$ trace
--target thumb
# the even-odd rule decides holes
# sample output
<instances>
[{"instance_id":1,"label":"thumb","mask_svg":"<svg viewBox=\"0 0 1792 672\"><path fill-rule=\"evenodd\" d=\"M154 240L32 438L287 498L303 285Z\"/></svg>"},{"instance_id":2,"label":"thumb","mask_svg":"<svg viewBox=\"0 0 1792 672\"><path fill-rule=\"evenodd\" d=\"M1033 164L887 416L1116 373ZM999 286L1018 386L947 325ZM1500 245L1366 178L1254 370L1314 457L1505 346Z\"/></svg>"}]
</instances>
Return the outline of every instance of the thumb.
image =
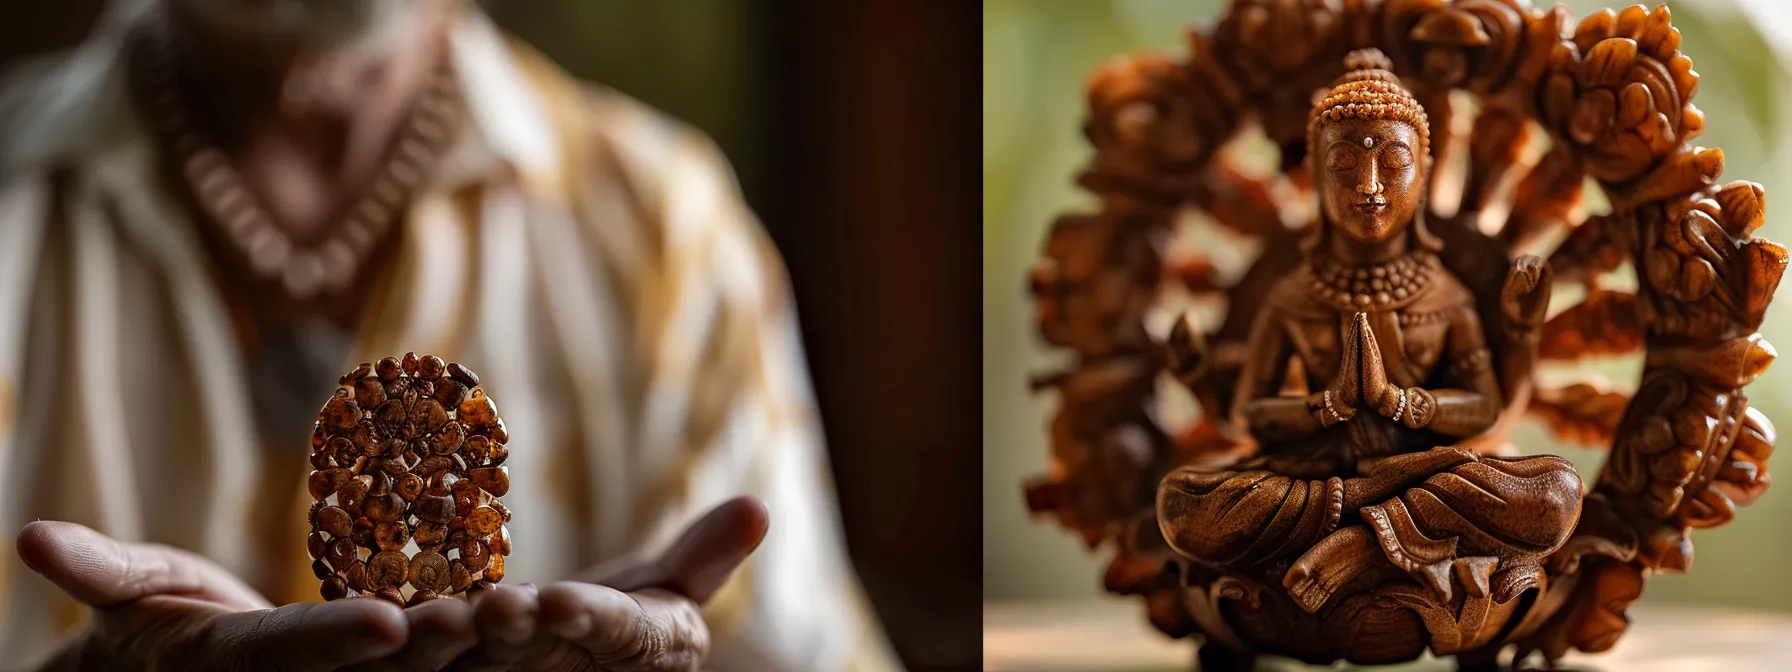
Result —
<instances>
[{"instance_id":1,"label":"thumb","mask_svg":"<svg viewBox=\"0 0 1792 672\"><path fill-rule=\"evenodd\" d=\"M229 652L227 668L255 670L284 670L288 672L324 672L379 659L401 650L411 635L405 613L398 607L375 598L358 598L319 603L295 603L275 609L233 613L220 617L209 630L209 643L215 650Z\"/></svg>"},{"instance_id":2,"label":"thumb","mask_svg":"<svg viewBox=\"0 0 1792 672\"><path fill-rule=\"evenodd\" d=\"M39 521L27 524L17 539L17 550L23 562L79 602L94 607L110 607L154 595L183 595L244 609L268 607L267 602L233 575L204 557L162 545L122 543L89 528L75 523Z\"/></svg>"},{"instance_id":3,"label":"thumb","mask_svg":"<svg viewBox=\"0 0 1792 672\"><path fill-rule=\"evenodd\" d=\"M623 592L633 592L653 588L670 590L701 604L706 602L761 543L769 527L769 514L763 502L746 495L724 502L693 523L659 559L613 576L600 583Z\"/></svg>"}]
</instances>

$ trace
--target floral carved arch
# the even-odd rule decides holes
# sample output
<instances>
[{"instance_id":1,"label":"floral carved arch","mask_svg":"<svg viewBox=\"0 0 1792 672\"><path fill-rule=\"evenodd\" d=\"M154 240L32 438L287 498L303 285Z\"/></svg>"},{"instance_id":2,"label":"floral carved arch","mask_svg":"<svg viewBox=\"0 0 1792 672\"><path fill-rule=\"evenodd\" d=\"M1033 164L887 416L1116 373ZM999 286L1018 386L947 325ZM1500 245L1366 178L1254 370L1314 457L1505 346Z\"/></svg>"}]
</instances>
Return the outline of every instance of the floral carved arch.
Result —
<instances>
[{"instance_id":1,"label":"floral carved arch","mask_svg":"<svg viewBox=\"0 0 1792 672\"><path fill-rule=\"evenodd\" d=\"M1722 150L1694 146L1705 117L1691 102L1699 82L1666 7L1601 11L1575 23L1566 8L1539 9L1521 0L1236 0L1212 28L1187 32L1187 56L1125 55L1088 79L1086 136L1097 154L1078 182L1101 199L1099 212L1065 216L1054 222L1030 281L1039 331L1045 342L1072 355L1070 369L1034 381L1060 400L1051 421L1052 473L1027 488L1030 509L1054 516L1091 546L1110 544L1119 552L1105 579L1109 591L1144 596L1153 622L1170 635L1225 636L1168 569L1151 506L1156 482L1172 467L1249 449L1221 420L1251 317L1271 281L1301 263L1296 243L1305 222L1289 220L1288 195L1308 196L1304 140L1313 97L1341 73L1349 50L1380 48L1429 113L1435 166L1432 194L1455 193L1449 212L1430 211L1431 229L1446 241L1445 263L1477 292L1481 311L1497 311L1499 282L1518 250L1546 255L1557 283L1584 286L1586 298L1555 313L1536 337L1541 362L1640 353L1645 369L1636 390L1613 390L1589 383L1540 387L1530 366L1509 369L1501 383L1514 401L1507 417L1537 417L1560 439L1611 450L1586 499L1580 532L1551 561L1556 604L1537 610L1512 637L1555 658L1569 647L1602 651L1624 630L1623 609L1639 594L1644 573L1687 570L1691 559L1690 529L1721 525L1762 493L1775 436L1771 422L1748 406L1744 389L1775 357L1757 330L1788 261L1784 247L1750 235L1764 220L1764 191L1754 182L1721 183ZM1217 271L1210 258L1170 258L1167 245L1183 208L1193 207L1233 234L1261 242L1262 253L1234 278ZM1213 356L1199 363L1173 361L1147 324L1169 287L1226 305L1223 321L1169 336L1202 339ZM1172 435L1158 419L1158 378L1166 371L1182 377L1200 402L1202 421ZM1247 126L1261 130L1279 152L1279 169L1266 178L1240 168L1223 149ZM1580 215L1589 177L1610 203L1609 214ZM1607 278L1627 265L1635 271L1635 289L1613 287Z\"/></svg>"}]
</instances>

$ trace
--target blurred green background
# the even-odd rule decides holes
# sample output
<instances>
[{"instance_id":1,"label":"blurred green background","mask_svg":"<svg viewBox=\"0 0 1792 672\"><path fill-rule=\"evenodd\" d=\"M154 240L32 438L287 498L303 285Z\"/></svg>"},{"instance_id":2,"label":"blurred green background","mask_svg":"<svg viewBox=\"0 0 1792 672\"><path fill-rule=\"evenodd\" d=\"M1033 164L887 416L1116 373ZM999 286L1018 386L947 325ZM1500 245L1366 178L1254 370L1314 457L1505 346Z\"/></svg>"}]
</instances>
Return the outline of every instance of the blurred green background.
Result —
<instances>
[{"instance_id":1,"label":"blurred green background","mask_svg":"<svg viewBox=\"0 0 1792 672\"><path fill-rule=\"evenodd\" d=\"M1027 377L1062 360L1036 337L1024 274L1038 257L1047 225L1057 213L1092 210L1095 201L1072 182L1093 154L1081 135L1084 78L1107 58L1143 49L1184 55L1183 28L1217 18L1226 3L1221 0L987 0L984 5L983 155L984 597L988 600L1092 598L1101 595L1100 579L1105 560L1048 520L1030 520L1021 496L1021 483L1047 470L1046 426L1054 400L1026 392ZM1723 148L1727 159L1723 180L1750 180L1763 184L1768 194L1768 221L1755 235L1784 242L1792 241L1792 211L1775 203L1789 182L1787 88L1791 22L1767 14L1786 11L1778 0L1667 2L1701 79L1694 103L1707 114L1707 130L1695 143ZM1695 533L1696 558L1690 574L1654 577L1646 584L1645 602L1692 601L1792 610L1792 582L1784 581L1783 559L1792 553L1792 488L1781 485L1724 527ZM1748 389L1753 404L1784 428L1792 428L1792 363L1774 367ZM1572 459L1590 479L1605 453L1556 445L1534 424L1516 431L1514 440L1525 452L1562 454ZM1792 345L1792 307L1783 296L1761 329L1771 342ZM1639 359L1594 364L1592 368L1612 380L1635 383ZM1616 4L1579 0L1566 3L1577 17Z\"/></svg>"}]
</instances>

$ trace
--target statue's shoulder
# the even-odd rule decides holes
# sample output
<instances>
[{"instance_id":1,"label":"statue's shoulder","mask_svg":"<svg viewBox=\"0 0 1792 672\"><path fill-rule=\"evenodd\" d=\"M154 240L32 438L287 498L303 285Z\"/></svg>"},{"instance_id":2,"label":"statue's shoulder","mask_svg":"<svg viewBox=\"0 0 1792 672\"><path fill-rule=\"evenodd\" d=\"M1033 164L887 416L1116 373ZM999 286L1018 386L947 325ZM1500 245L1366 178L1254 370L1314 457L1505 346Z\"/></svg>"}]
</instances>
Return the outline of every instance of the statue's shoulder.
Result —
<instances>
[{"instance_id":1,"label":"statue's shoulder","mask_svg":"<svg viewBox=\"0 0 1792 672\"><path fill-rule=\"evenodd\" d=\"M1307 264L1301 263L1287 274L1276 280L1265 299L1264 312L1280 319L1313 320L1336 320L1337 310L1319 299L1314 287L1315 277Z\"/></svg>"},{"instance_id":2,"label":"statue's shoulder","mask_svg":"<svg viewBox=\"0 0 1792 672\"><path fill-rule=\"evenodd\" d=\"M1473 318L1476 308L1476 301L1474 291L1449 271L1440 269L1431 279L1429 286L1419 299L1407 308L1407 312L1426 313L1439 313L1457 311Z\"/></svg>"}]
</instances>

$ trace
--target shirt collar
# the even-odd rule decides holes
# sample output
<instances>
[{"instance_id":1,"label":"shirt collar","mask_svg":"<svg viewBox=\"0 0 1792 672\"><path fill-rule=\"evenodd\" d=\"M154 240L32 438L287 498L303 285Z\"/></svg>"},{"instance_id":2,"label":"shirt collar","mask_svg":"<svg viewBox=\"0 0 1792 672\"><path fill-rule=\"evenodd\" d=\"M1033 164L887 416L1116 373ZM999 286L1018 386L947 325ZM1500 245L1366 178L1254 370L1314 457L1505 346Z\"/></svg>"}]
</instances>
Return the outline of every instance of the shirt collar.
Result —
<instances>
[{"instance_id":1,"label":"shirt collar","mask_svg":"<svg viewBox=\"0 0 1792 672\"><path fill-rule=\"evenodd\" d=\"M525 180L550 179L561 171L561 143L545 98L517 61L508 40L483 12L469 5L451 27L450 55L465 98L466 120L460 137L445 153L435 181L438 187L453 188L492 179L506 172Z\"/></svg>"}]
</instances>

